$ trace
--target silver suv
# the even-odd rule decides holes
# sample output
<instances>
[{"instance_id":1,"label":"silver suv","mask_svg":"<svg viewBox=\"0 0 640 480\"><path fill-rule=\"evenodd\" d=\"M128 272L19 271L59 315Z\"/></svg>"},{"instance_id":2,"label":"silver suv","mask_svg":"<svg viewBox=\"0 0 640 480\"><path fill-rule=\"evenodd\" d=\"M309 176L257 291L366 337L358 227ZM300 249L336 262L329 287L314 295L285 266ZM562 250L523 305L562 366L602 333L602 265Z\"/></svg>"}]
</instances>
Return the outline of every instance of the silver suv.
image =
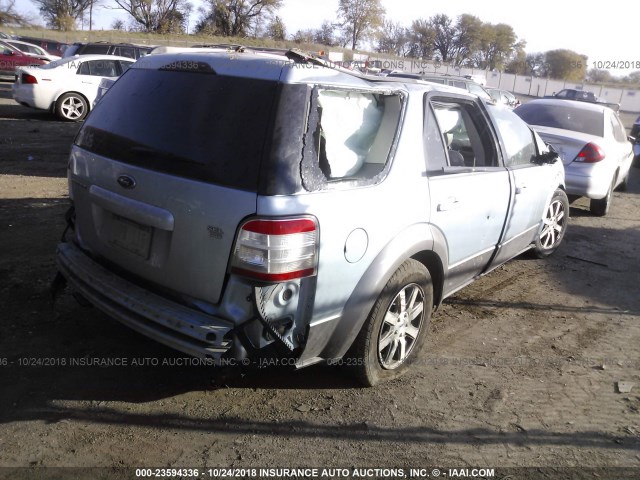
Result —
<instances>
[{"instance_id":1,"label":"silver suv","mask_svg":"<svg viewBox=\"0 0 640 480\"><path fill-rule=\"evenodd\" d=\"M398 375L416 358L425 340L432 311L449 295L513 257L531 248L542 257L556 250L565 232L569 213L562 162L515 114L458 89L397 78L366 77L291 51L284 55L254 52L186 51L177 53L152 55L140 59L111 87L81 128L71 152L68 176L73 209L68 216L70 227L57 252L58 267L75 291L116 320L173 348L218 364L278 357L301 367L329 360L350 365L359 379L369 385Z\"/></svg>"}]
</instances>

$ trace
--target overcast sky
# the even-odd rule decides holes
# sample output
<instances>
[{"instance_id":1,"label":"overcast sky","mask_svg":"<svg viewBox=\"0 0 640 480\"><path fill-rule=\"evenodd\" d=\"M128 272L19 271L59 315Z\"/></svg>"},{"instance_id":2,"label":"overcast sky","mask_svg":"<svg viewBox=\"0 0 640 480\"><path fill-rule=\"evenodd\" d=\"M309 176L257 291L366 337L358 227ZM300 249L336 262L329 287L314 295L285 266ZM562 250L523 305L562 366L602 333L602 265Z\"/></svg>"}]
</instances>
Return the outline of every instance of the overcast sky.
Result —
<instances>
[{"instance_id":1,"label":"overcast sky","mask_svg":"<svg viewBox=\"0 0 640 480\"><path fill-rule=\"evenodd\" d=\"M640 53L635 43L636 33L639 29L638 22L639 7L635 2L627 0L610 0L596 4L579 4L557 0L538 0L534 2L502 2L491 0L482 2L475 0L459 0L444 2L431 2L415 0L382 0L388 19L409 26L414 19L427 18L435 14L444 13L454 18L463 13L469 13L475 15L485 22L496 23L506 23L512 26L519 39L524 39L527 43L526 52L537 52L560 48L566 48L589 56L589 69L594 61L609 61L640 62ZM318 28L323 20L335 20L339 0L284 0L284 7L277 13L284 19L288 34L293 34L297 29ZM108 29L115 18L127 19L126 14L113 10L99 9L94 15L94 28ZM29 0L16 0L19 11L37 14L37 10ZM612 73L627 73L640 68L633 68L625 71L612 71ZM191 21L193 27L197 16L194 12ZM191 0L194 4L199 5L201 0Z\"/></svg>"}]
</instances>

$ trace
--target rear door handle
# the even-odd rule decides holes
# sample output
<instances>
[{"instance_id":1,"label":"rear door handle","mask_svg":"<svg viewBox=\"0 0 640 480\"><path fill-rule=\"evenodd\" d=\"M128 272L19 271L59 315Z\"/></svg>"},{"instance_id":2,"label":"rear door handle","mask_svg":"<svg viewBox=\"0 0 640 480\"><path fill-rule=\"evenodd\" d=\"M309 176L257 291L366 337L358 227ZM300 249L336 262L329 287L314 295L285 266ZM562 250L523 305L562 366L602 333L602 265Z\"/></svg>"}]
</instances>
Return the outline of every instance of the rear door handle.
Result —
<instances>
[{"instance_id":1,"label":"rear door handle","mask_svg":"<svg viewBox=\"0 0 640 480\"><path fill-rule=\"evenodd\" d=\"M525 184L520 184L520 185L516 187L516 194L520 194L524 192L522 191L527 188L527 185Z\"/></svg>"}]
</instances>

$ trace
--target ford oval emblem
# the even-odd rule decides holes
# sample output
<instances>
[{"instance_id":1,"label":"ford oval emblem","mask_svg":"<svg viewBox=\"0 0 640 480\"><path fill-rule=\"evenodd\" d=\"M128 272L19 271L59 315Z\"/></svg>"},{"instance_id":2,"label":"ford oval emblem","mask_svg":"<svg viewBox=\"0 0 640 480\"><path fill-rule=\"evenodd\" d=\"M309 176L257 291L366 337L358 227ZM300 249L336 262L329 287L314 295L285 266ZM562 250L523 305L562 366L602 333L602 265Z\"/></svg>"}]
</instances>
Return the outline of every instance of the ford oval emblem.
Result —
<instances>
[{"instance_id":1,"label":"ford oval emblem","mask_svg":"<svg viewBox=\"0 0 640 480\"><path fill-rule=\"evenodd\" d=\"M136 182L134 178L128 175L120 175L117 180L118 184L122 187L126 189L131 189L135 188L136 184Z\"/></svg>"}]
</instances>

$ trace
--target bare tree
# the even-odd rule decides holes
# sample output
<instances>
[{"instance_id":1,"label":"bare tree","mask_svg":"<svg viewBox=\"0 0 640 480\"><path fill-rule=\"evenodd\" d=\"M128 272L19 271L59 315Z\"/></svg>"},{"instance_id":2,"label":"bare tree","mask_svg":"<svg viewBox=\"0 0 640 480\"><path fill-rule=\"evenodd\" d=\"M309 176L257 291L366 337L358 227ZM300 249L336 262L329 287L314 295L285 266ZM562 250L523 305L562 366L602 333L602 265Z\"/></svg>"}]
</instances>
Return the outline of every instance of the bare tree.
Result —
<instances>
[{"instance_id":1,"label":"bare tree","mask_svg":"<svg viewBox=\"0 0 640 480\"><path fill-rule=\"evenodd\" d=\"M15 9L15 0L0 0L0 26L25 26L30 23L28 19L24 16L18 13Z\"/></svg>"},{"instance_id":2,"label":"bare tree","mask_svg":"<svg viewBox=\"0 0 640 480\"><path fill-rule=\"evenodd\" d=\"M182 11L185 17L185 33L187 34L189 33L190 21L191 14L193 11L194 7L193 3L189 2L185 2L187 3L184 3Z\"/></svg>"},{"instance_id":3,"label":"bare tree","mask_svg":"<svg viewBox=\"0 0 640 480\"><path fill-rule=\"evenodd\" d=\"M184 0L114 0L118 7L127 12L142 31L149 32L158 32L165 31L176 22L176 14L181 13L181 9L184 5Z\"/></svg>"},{"instance_id":4,"label":"bare tree","mask_svg":"<svg viewBox=\"0 0 640 480\"><path fill-rule=\"evenodd\" d=\"M199 32L225 36L233 36L244 37L248 36L252 28L268 17L281 7L283 0L206 0L208 6L201 9L201 17L195 29Z\"/></svg>"},{"instance_id":5,"label":"bare tree","mask_svg":"<svg viewBox=\"0 0 640 480\"><path fill-rule=\"evenodd\" d=\"M338 14L341 20L343 31L346 37L350 39L351 49L355 50L360 41L370 37L377 32L382 25L385 11L381 4L381 0L339 0Z\"/></svg>"},{"instance_id":6,"label":"bare tree","mask_svg":"<svg viewBox=\"0 0 640 480\"><path fill-rule=\"evenodd\" d=\"M31 0L37 5L47 24L54 29L66 31L75 29L77 20L81 19L91 4L95 0Z\"/></svg>"},{"instance_id":7,"label":"bare tree","mask_svg":"<svg viewBox=\"0 0 640 480\"><path fill-rule=\"evenodd\" d=\"M111 27L112 30L124 31L125 29L125 23L124 21L120 19L117 19L112 22Z\"/></svg>"}]
</instances>

